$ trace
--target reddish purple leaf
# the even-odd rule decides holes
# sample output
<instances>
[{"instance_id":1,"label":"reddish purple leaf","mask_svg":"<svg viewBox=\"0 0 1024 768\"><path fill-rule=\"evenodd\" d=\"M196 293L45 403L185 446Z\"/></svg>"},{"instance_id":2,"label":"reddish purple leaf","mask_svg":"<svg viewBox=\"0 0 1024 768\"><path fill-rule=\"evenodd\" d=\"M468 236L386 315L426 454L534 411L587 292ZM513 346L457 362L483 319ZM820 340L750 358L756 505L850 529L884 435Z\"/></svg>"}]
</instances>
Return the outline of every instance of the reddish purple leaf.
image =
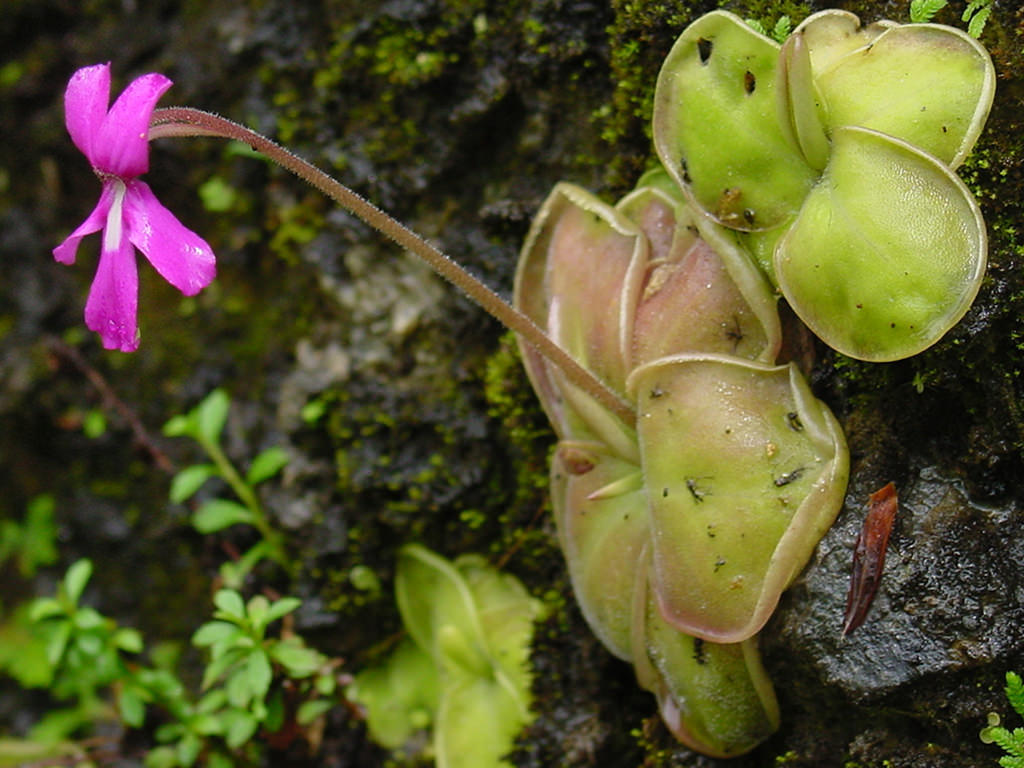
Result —
<instances>
[{"instance_id":1,"label":"reddish purple leaf","mask_svg":"<svg viewBox=\"0 0 1024 768\"><path fill-rule=\"evenodd\" d=\"M892 482L869 496L869 509L855 546L850 585L844 617L843 636L849 634L862 624L869 611L880 583L889 537L898 507L898 498Z\"/></svg>"}]
</instances>

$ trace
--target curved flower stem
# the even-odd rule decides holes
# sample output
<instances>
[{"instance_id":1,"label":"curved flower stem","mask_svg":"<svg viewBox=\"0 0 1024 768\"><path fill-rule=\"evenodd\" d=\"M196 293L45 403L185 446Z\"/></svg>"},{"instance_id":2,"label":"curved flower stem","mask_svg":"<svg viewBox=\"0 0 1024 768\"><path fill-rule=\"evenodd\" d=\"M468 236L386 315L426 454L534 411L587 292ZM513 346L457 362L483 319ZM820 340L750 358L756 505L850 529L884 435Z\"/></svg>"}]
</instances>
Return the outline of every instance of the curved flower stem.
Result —
<instances>
[{"instance_id":1,"label":"curved flower stem","mask_svg":"<svg viewBox=\"0 0 1024 768\"><path fill-rule=\"evenodd\" d=\"M524 338L549 360L561 369L570 380L611 410L628 425L635 421L634 409L628 402L575 360L528 317L513 307L451 259L418 235L329 175L262 135L244 126L214 114L191 108L174 107L154 110L149 138L204 136L213 136L243 142L299 177L368 224L423 260L440 275L452 283L504 325Z\"/></svg>"}]
</instances>

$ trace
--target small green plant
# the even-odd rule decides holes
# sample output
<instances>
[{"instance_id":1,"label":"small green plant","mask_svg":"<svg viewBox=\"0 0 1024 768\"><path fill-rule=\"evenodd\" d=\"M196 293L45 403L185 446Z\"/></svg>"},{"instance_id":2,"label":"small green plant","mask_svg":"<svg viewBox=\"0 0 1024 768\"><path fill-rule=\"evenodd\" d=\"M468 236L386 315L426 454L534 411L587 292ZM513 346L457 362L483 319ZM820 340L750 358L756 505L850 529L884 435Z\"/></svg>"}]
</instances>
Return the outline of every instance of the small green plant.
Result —
<instances>
[{"instance_id":1,"label":"small green plant","mask_svg":"<svg viewBox=\"0 0 1024 768\"><path fill-rule=\"evenodd\" d=\"M992 0L970 0L961 16L961 21L968 24L967 33L974 38L980 38L991 12ZM915 23L926 23L931 21L937 13L945 8L948 4L948 0L912 0L909 13L911 21Z\"/></svg>"},{"instance_id":2,"label":"small green plant","mask_svg":"<svg viewBox=\"0 0 1024 768\"><path fill-rule=\"evenodd\" d=\"M251 742L260 728L269 733L281 733L288 725L309 726L333 706L336 683L334 671L339 663L306 646L301 637L287 632L275 637L268 636L267 627L298 608L302 601L289 596L273 602L259 594L245 603L239 592L223 588L214 597L214 620L202 625L191 639L194 645L206 649L210 657L202 678L203 696L194 704L175 694L165 698L172 720L156 730L156 739L163 744L147 754L146 768L188 768L204 753L207 767L224 768L235 765L238 752L249 760L255 760L255 747Z\"/></svg>"},{"instance_id":3,"label":"small green plant","mask_svg":"<svg viewBox=\"0 0 1024 768\"><path fill-rule=\"evenodd\" d=\"M57 532L54 517L56 505L54 498L47 493L35 497L29 502L24 521L20 524L12 520L0 521L0 565L9 560L14 560L22 578L31 578L39 566L50 565L57 561L56 536Z\"/></svg>"},{"instance_id":4,"label":"small green plant","mask_svg":"<svg viewBox=\"0 0 1024 768\"><path fill-rule=\"evenodd\" d=\"M758 19L750 18L745 19L747 25L762 35L768 36L780 43L784 42L792 31L792 21L788 15L781 15L770 30Z\"/></svg>"},{"instance_id":5,"label":"small green plant","mask_svg":"<svg viewBox=\"0 0 1024 768\"><path fill-rule=\"evenodd\" d=\"M43 673L20 681L24 686L46 688L58 701L71 701L71 706L48 713L25 738L0 742L0 765L6 765L5 755L49 756L77 749L70 738L101 721L120 722L125 728L140 729L153 714L157 745L143 758L147 768L189 768L200 763L208 768L226 768L260 764L264 750L257 733L273 736L279 744L311 732L314 725L337 701L336 671L340 663L307 646L302 638L286 629L271 635L269 627L297 609L302 602L291 596L272 601L258 594L245 602L237 591L222 588L214 597L214 617L193 634L192 643L208 653L199 696L194 696L175 671L178 646L166 643L146 649L141 635L80 602L93 570L89 560L80 560L71 566L60 583L56 597L37 598L27 606L35 645L46 650ZM0 641L9 640L8 633L0 633ZM147 649L150 665L141 657Z\"/></svg>"},{"instance_id":6,"label":"small green plant","mask_svg":"<svg viewBox=\"0 0 1024 768\"><path fill-rule=\"evenodd\" d=\"M1000 716L996 713L988 713L988 725L979 733L983 743L994 743L1000 746L1007 754L999 759L999 765L1003 768L1024 768L1024 728L1018 727L1011 731L1000 724ZM1014 671L1006 672L1006 683L1005 692L1009 702L1018 715L1024 718L1024 681Z\"/></svg>"},{"instance_id":7,"label":"small green plant","mask_svg":"<svg viewBox=\"0 0 1024 768\"><path fill-rule=\"evenodd\" d=\"M191 465L180 471L171 482L170 499L176 503L182 503L193 497L209 479L222 478L238 499L209 498L198 505L192 516L192 524L200 533L210 534L238 524L249 525L259 532L262 539L235 561L221 565L220 573L225 585L232 588L240 588L248 574L262 559L270 559L283 566L288 563L282 535L270 523L256 491L256 486L277 475L288 462L288 455L279 447L270 448L255 456L244 475L239 472L227 456L220 442L230 407L230 399L222 389L215 389L187 414L175 416L164 425L164 435L189 437L198 442L212 462Z\"/></svg>"},{"instance_id":8,"label":"small green plant","mask_svg":"<svg viewBox=\"0 0 1024 768\"><path fill-rule=\"evenodd\" d=\"M912 0L910 5L909 16L912 23L926 23L931 21L937 13L948 5L948 0Z\"/></svg>"},{"instance_id":9,"label":"small green plant","mask_svg":"<svg viewBox=\"0 0 1024 768\"><path fill-rule=\"evenodd\" d=\"M992 0L971 0L962 15L961 20L968 23L968 34L975 38L980 38L986 23L991 13Z\"/></svg>"},{"instance_id":10,"label":"small green plant","mask_svg":"<svg viewBox=\"0 0 1024 768\"><path fill-rule=\"evenodd\" d=\"M106 702L105 690L116 683L120 688L119 707L121 716L128 724L141 724L141 717L136 716L135 700L146 698L132 672L132 662L125 654L137 655L143 648L141 635L133 629L119 627L114 620L103 616L91 607L80 605L80 599L92 574L92 562L84 559L76 562L68 569L59 587L57 596L36 599L30 606L30 616L43 635L50 672L49 692L59 700L75 702L72 708L50 712L33 730L33 736L45 742L55 742L67 737L80 727L97 719L114 719L117 715Z\"/></svg>"}]
</instances>

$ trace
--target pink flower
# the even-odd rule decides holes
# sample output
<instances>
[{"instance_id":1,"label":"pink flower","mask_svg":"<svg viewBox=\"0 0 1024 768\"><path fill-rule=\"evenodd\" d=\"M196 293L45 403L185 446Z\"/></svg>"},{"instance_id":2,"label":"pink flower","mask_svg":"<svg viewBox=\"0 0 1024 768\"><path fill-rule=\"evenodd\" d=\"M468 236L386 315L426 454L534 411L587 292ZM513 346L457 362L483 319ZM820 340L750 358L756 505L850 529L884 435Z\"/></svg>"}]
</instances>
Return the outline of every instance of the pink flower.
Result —
<instances>
[{"instance_id":1,"label":"pink flower","mask_svg":"<svg viewBox=\"0 0 1024 768\"><path fill-rule=\"evenodd\" d=\"M84 153L103 185L99 203L77 229L52 252L57 262L73 264L79 242L85 236L103 229L100 259L85 308L85 324L100 335L105 348L133 352L139 344L137 321L138 278L134 248L139 248L160 275L185 295L195 295L215 277L215 258L210 246L159 203L149 186L136 178L148 170L148 137L151 114L159 98L172 84L168 78L156 73L143 75L131 82L109 109L110 63L80 69L72 76L65 93L65 122L74 144Z\"/></svg>"}]
</instances>

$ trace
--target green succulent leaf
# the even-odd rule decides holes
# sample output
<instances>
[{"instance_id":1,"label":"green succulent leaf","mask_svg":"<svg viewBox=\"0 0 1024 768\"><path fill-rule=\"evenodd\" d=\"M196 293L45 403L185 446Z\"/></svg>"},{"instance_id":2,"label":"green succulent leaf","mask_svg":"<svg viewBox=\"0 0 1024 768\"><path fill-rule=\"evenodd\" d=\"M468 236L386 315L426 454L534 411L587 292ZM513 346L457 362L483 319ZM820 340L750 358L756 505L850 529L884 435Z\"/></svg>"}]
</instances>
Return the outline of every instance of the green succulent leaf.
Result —
<instances>
[{"instance_id":1,"label":"green succulent leaf","mask_svg":"<svg viewBox=\"0 0 1024 768\"><path fill-rule=\"evenodd\" d=\"M289 640L283 640L273 644L270 649L270 654L273 659L284 667L290 677L298 679L308 677L318 671L323 663L323 657L314 649L309 648Z\"/></svg>"},{"instance_id":2,"label":"green succulent leaf","mask_svg":"<svg viewBox=\"0 0 1024 768\"><path fill-rule=\"evenodd\" d=\"M680 632L662 617L653 595L640 593L641 607L637 620L637 660L638 680L657 695L663 720L676 737L686 745L712 757L729 758L747 753L779 727L779 710L773 689L761 662L755 637L736 644L720 644L707 641Z\"/></svg>"},{"instance_id":3,"label":"green succulent leaf","mask_svg":"<svg viewBox=\"0 0 1024 768\"><path fill-rule=\"evenodd\" d=\"M254 648L248 657L246 665L246 674L252 695L256 699L262 701L268 692L273 678L273 674L270 662L266 652L261 648Z\"/></svg>"},{"instance_id":4,"label":"green succulent leaf","mask_svg":"<svg viewBox=\"0 0 1024 768\"><path fill-rule=\"evenodd\" d=\"M301 599L293 597L286 597L275 601L270 606L264 620L266 626L271 623L298 609L302 604Z\"/></svg>"},{"instance_id":5,"label":"green succulent leaf","mask_svg":"<svg viewBox=\"0 0 1024 768\"><path fill-rule=\"evenodd\" d=\"M932 345L964 315L978 291L986 262L986 233L981 214L970 192L943 163L907 144L877 132L849 127L833 131L833 152L827 171L808 197L795 223L776 248L775 269L779 284L790 305L810 329L836 350L855 358L877 362L906 358Z\"/></svg>"},{"instance_id":6,"label":"green succulent leaf","mask_svg":"<svg viewBox=\"0 0 1024 768\"><path fill-rule=\"evenodd\" d=\"M240 622L245 620L246 616L246 612L245 605L241 596L237 591L230 589L220 589L214 596L213 600L214 604L219 611L224 613L231 620Z\"/></svg>"},{"instance_id":7,"label":"green succulent leaf","mask_svg":"<svg viewBox=\"0 0 1024 768\"><path fill-rule=\"evenodd\" d=\"M805 564L842 505L849 462L841 429L826 407L813 396L794 365L773 367L724 356L679 355L638 368L630 378L630 391L638 394L638 431L651 507L653 590L666 620L683 632L717 642L740 642L759 630L774 609L781 594Z\"/></svg>"},{"instance_id":8,"label":"green succulent leaf","mask_svg":"<svg viewBox=\"0 0 1024 768\"><path fill-rule=\"evenodd\" d=\"M656 150L665 168L703 211L727 227L743 230L759 230L778 225L796 212L816 174L786 137L778 120L776 101L778 44L747 26L742 20L729 12L717 11L704 15L684 31L664 62L658 78L654 100L653 131Z\"/></svg>"},{"instance_id":9,"label":"green succulent leaf","mask_svg":"<svg viewBox=\"0 0 1024 768\"><path fill-rule=\"evenodd\" d=\"M697 214L682 199L677 187L670 181L674 195L665 190L666 174L662 178L648 173L637 188L618 203L615 208L634 222L647 238L650 258L645 266L642 292L635 308L629 362L634 367L666 355L691 351L716 352L773 362L782 340L775 298L768 283L753 265L749 254L739 247L732 233Z\"/></svg>"},{"instance_id":10,"label":"green succulent leaf","mask_svg":"<svg viewBox=\"0 0 1024 768\"><path fill-rule=\"evenodd\" d=\"M590 193L571 184L561 183L552 191L534 221L522 252L515 281L514 303L580 363L617 392L623 392L628 371L628 352L632 337L632 320L647 259L647 242L633 222ZM625 453L634 451L635 438L630 428L592 398L567 382L562 374L529 346L520 344L527 371L556 430L563 434L592 432Z\"/></svg>"},{"instance_id":11,"label":"green succulent leaf","mask_svg":"<svg viewBox=\"0 0 1024 768\"><path fill-rule=\"evenodd\" d=\"M827 123L833 127L856 126L870 129L893 136L935 156L951 168L957 167L973 147L989 113L994 96L995 74L988 52L972 37L952 27L927 24L892 26L866 44L822 65L815 61L815 83L827 105ZM799 33L806 38L812 34L816 20L810 19Z\"/></svg>"},{"instance_id":12,"label":"green succulent leaf","mask_svg":"<svg viewBox=\"0 0 1024 768\"><path fill-rule=\"evenodd\" d=\"M650 535L647 492L639 466L619 459L598 442L563 441L558 444L551 465L551 496L557 530L578 604L593 632L612 653L626 661L632 658L630 639L638 559Z\"/></svg>"}]
</instances>

